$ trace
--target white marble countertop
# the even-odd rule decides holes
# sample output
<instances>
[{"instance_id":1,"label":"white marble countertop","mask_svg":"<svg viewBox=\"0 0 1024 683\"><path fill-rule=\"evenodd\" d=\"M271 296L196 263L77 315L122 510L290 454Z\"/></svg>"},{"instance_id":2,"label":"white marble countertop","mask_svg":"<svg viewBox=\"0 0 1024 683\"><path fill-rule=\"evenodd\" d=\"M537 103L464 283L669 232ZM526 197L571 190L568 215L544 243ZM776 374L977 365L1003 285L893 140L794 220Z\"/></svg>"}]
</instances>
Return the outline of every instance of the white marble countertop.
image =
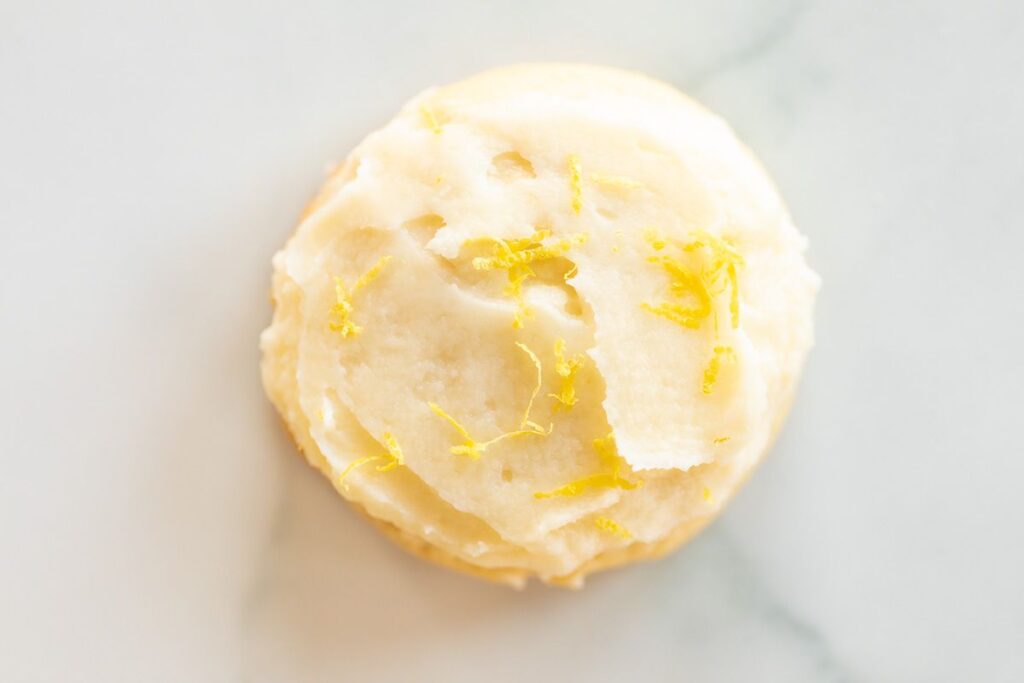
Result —
<instances>
[{"instance_id":1,"label":"white marble countertop","mask_svg":"<svg viewBox=\"0 0 1024 683\"><path fill-rule=\"evenodd\" d=\"M0 679L13 682L124 681L1024 681L1024 448L1012 432L1024 413L1024 232L1019 209L1024 188L1024 5L1018 2L720 2L337 2L263 3L241 2L40 2L4 2L0 16L0 540ZM579 594L534 586L522 593L475 582L410 559L354 516L293 452L258 384L256 335L268 320L269 259L320 180L322 171L421 87L520 60L580 60L634 67L679 85L727 117L770 168L811 244L810 261L825 279L818 310L818 338L792 418L773 453L732 507L704 535L670 559L597 577Z\"/></svg>"}]
</instances>

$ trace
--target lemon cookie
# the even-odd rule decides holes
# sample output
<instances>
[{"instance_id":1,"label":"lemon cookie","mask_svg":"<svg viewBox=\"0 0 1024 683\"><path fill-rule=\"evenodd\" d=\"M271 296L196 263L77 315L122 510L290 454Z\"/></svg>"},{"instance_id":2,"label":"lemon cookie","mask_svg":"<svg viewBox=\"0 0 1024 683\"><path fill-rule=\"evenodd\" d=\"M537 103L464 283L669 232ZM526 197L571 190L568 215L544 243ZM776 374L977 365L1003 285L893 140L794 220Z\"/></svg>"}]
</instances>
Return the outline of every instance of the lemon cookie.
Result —
<instances>
[{"instance_id":1,"label":"lemon cookie","mask_svg":"<svg viewBox=\"0 0 1024 683\"><path fill-rule=\"evenodd\" d=\"M520 585L530 578L577 586L590 571L663 554L691 536L717 513L767 450L787 410L804 357L812 342L812 311L818 280L804 260L805 243L764 170L722 120L665 84L621 70L579 65L527 65L500 69L418 95L384 128L368 136L330 178L283 250L273 258L274 321L262 336L264 386L306 457L353 503L403 546L430 560L489 579Z\"/></svg>"}]
</instances>

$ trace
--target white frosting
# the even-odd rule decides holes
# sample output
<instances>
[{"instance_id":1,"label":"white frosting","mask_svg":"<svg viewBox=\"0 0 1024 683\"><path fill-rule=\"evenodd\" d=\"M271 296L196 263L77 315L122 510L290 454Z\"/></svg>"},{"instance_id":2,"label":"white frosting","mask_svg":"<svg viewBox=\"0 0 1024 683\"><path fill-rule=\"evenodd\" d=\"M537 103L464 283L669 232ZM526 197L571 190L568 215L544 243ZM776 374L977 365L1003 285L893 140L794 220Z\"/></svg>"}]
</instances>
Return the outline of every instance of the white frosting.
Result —
<instances>
[{"instance_id":1,"label":"white frosting","mask_svg":"<svg viewBox=\"0 0 1024 683\"><path fill-rule=\"evenodd\" d=\"M802 259L805 244L764 172L721 120L666 86L631 74L593 67L529 66L496 71L416 97L389 125L366 138L327 186L285 249L275 257L275 319L263 337L265 386L308 456L335 476L360 457L383 452L382 435L391 432L403 449L405 465L384 473L366 464L347 475L345 495L403 531L477 567L521 569L548 579L573 573L595 557L632 542L595 525L597 515L613 520L641 543L656 543L681 525L712 514L762 455L783 416L804 355L812 342L811 313L818 280ZM727 295L716 297L717 329L710 319L692 330L643 310L641 303L671 300L669 277L650 257L657 253L642 236L649 227L686 245L698 229L729 239L746 263L738 271L741 316L736 330L730 324ZM512 326L517 303L505 293L506 271L474 269L473 256L490 256L493 240L526 238L543 226L555 240L585 233L587 240L551 262L536 265L537 276L522 286L533 315L520 330ZM543 366L542 390L529 417L553 432L505 439L476 460L449 452L463 438L428 406L436 402L481 442L518 428L535 383L536 369L517 341L535 352ZM576 496L534 497L602 470L592 440L614 432L628 478L645 482L641 489L601 488ZM336 275L350 285L383 256L393 257L376 279L352 296L351 320L362 332L349 338L330 329ZM565 339L567 353L587 356L575 383L579 402L566 412L549 395L560 390L553 349L557 338ZM702 378L716 345L732 347L737 362L724 364L711 394L701 391ZM569 156L580 159L580 211L574 211ZM579 273L566 284L561 277L571 261Z\"/></svg>"}]
</instances>

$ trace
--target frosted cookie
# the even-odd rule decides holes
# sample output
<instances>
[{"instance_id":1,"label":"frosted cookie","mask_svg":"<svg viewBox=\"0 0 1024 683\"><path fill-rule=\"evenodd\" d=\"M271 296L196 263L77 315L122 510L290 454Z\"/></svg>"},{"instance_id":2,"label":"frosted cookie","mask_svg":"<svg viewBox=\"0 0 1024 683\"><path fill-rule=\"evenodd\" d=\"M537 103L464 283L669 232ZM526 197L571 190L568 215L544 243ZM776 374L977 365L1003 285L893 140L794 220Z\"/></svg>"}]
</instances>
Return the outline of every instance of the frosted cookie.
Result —
<instances>
[{"instance_id":1,"label":"frosted cookie","mask_svg":"<svg viewBox=\"0 0 1024 683\"><path fill-rule=\"evenodd\" d=\"M804 262L805 244L765 172L723 121L665 84L625 71L580 65L526 65L495 70L415 97L387 126L367 137L327 182L284 249L274 257L274 320L262 337L264 385L306 458L392 538L423 557L480 576L520 586L530 577L575 587L591 571L662 554L690 537L717 513L765 453L787 410L803 359L812 342L812 307L819 280Z\"/></svg>"}]
</instances>

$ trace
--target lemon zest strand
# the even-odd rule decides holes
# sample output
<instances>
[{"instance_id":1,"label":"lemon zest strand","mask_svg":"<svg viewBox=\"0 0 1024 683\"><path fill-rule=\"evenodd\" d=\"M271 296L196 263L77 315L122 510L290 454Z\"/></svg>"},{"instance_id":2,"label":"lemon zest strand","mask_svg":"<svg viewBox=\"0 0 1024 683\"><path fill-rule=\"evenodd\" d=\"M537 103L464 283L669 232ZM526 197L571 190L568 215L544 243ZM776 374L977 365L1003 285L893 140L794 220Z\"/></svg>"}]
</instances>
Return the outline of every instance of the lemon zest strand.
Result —
<instances>
[{"instance_id":1,"label":"lemon zest strand","mask_svg":"<svg viewBox=\"0 0 1024 683\"><path fill-rule=\"evenodd\" d=\"M343 338L354 337L362 331L361 327L356 325L351 319L353 309L352 298L362 289L376 279L393 257L389 255L381 258L357 280L350 289L345 284L341 277L334 276L335 302L331 309L331 317L334 319L329 321L328 326L331 331L339 332Z\"/></svg>"},{"instance_id":2,"label":"lemon zest strand","mask_svg":"<svg viewBox=\"0 0 1024 683\"><path fill-rule=\"evenodd\" d=\"M661 254L648 258L650 262L659 263L670 276L670 291L677 297L695 298L697 305L691 309L676 305L662 305L644 304L644 309L691 329L698 329L709 315L713 315L716 338L718 334L718 311L714 308L712 299L729 290L729 307L732 329L738 329L740 317L738 268L746 264L744 258L727 239L715 236L704 230L694 230L690 242L676 245L684 252L691 253L705 249L706 259L699 272L694 272L679 260L669 255ZM662 251L670 242L657 230L650 228L643 232L644 240L656 251Z\"/></svg>"},{"instance_id":3,"label":"lemon zest strand","mask_svg":"<svg viewBox=\"0 0 1024 683\"><path fill-rule=\"evenodd\" d=\"M643 480L638 479L634 481L619 475L625 463L618 453L613 433L609 433L608 437L594 439L593 444L603 469L610 470L585 477L547 492L534 492L534 498L541 499L562 496L569 497L579 495L589 490L607 488L617 488L625 490L633 490L643 485Z\"/></svg>"},{"instance_id":4,"label":"lemon zest strand","mask_svg":"<svg viewBox=\"0 0 1024 683\"><path fill-rule=\"evenodd\" d=\"M335 303L331 309L331 316L335 319L328 322L330 331L339 332L345 338L356 335L363 329L354 324L349 317L353 309L350 299L350 294L342 279L334 275Z\"/></svg>"},{"instance_id":5,"label":"lemon zest strand","mask_svg":"<svg viewBox=\"0 0 1024 683\"><path fill-rule=\"evenodd\" d=\"M452 426L464 438L464 443L458 446L451 447L450 451L454 454L461 455L465 455L475 460L479 458L483 450L480 445L472 438L467 429L452 416L435 403L429 401L428 405L431 410L437 415L448 421Z\"/></svg>"},{"instance_id":6,"label":"lemon zest strand","mask_svg":"<svg viewBox=\"0 0 1024 683\"><path fill-rule=\"evenodd\" d=\"M704 321L713 312L713 302L705 281L697 274L688 269L686 265L673 256L665 254L649 257L648 261L660 264L670 278L670 291L675 297L688 300L689 305L673 302L664 302L657 304L645 302L640 305L643 309L689 329L699 329ZM652 246L664 244L659 238L653 237Z\"/></svg>"},{"instance_id":7,"label":"lemon zest strand","mask_svg":"<svg viewBox=\"0 0 1024 683\"><path fill-rule=\"evenodd\" d=\"M742 256L735 248L728 239L716 236L702 229L692 231L693 240L682 248L686 251L692 251L701 247L708 247L713 253L716 260L722 263L727 263L731 262L741 266L746 264Z\"/></svg>"},{"instance_id":8,"label":"lemon zest strand","mask_svg":"<svg viewBox=\"0 0 1024 683\"><path fill-rule=\"evenodd\" d=\"M500 238L482 238L494 241L494 251L492 257L478 257L473 259L473 267L478 270L509 269L518 266L527 266L535 262L552 259L563 255L573 247L586 243L588 237L585 233L573 234L548 244L543 242L551 236L551 231L546 229L538 229L530 237L508 240Z\"/></svg>"},{"instance_id":9,"label":"lemon zest strand","mask_svg":"<svg viewBox=\"0 0 1024 683\"><path fill-rule=\"evenodd\" d=\"M694 317L692 309L688 309L676 303L664 302L656 305L645 302L641 304L641 308L650 312L657 316L662 317L684 327L692 329L699 329L702 319L698 317Z\"/></svg>"},{"instance_id":10,"label":"lemon zest strand","mask_svg":"<svg viewBox=\"0 0 1024 683\"><path fill-rule=\"evenodd\" d=\"M730 263L728 266L728 275L730 282L731 293L730 296L730 308L731 320L733 329L738 329L740 318L739 295L739 291L737 270L735 264Z\"/></svg>"},{"instance_id":11,"label":"lemon zest strand","mask_svg":"<svg viewBox=\"0 0 1024 683\"><path fill-rule=\"evenodd\" d=\"M516 342L516 346L525 352L534 364L536 371L536 383L530 397L529 401L519 428L520 431L533 431L539 434L544 434L545 430L536 423L530 420L530 414L533 408L534 402L541 389L543 378L542 366L540 361L536 354L528 347L524 343ZM550 433L550 428L547 433Z\"/></svg>"},{"instance_id":12,"label":"lemon zest strand","mask_svg":"<svg viewBox=\"0 0 1024 683\"><path fill-rule=\"evenodd\" d=\"M656 251L662 251L668 244L668 242L661 232L655 228L646 228L642 234L645 241Z\"/></svg>"},{"instance_id":13,"label":"lemon zest strand","mask_svg":"<svg viewBox=\"0 0 1024 683\"><path fill-rule=\"evenodd\" d=\"M436 403L428 402L429 407L435 414L449 422L452 426L463 438L463 443L450 448L450 452L456 455L463 455L475 460L479 459L487 448L506 439L529 435L546 436L550 434L553 429L553 423L546 430L536 423L530 420L530 414L535 400L540 390L543 377L541 361L526 345L518 342L515 344L529 356L537 371L537 381L518 429L503 433L488 441L480 442L474 439L466 428Z\"/></svg>"},{"instance_id":14,"label":"lemon zest strand","mask_svg":"<svg viewBox=\"0 0 1024 683\"><path fill-rule=\"evenodd\" d=\"M582 208L582 167L578 156L572 153L568 158L569 174L571 193L571 206L574 214L579 215Z\"/></svg>"},{"instance_id":15,"label":"lemon zest strand","mask_svg":"<svg viewBox=\"0 0 1024 683\"><path fill-rule=\"evenodd\" d=\"M678 298L690 297L695 299L694 315L704 319L712 312L713 306L711 295L703 278L689 270L682 262L670 256L664 255L656 257L650 257L650 261L660 263L670 278L670 291Z\"/></svg>"},{"instance_id":16,"label":"lemon zest strand","mask_svg":"<svg viewBox=\"0 0 1024 683\"><path fill-rule=\"evenodd\" d=\"M379 455L375 455L373 456L368 456L355 460L347 465L344 469L338 476L336 480L337 484L341 485L346 490L348 490L348 485L345 481L346 477L354 470L368 463L383 459L383 456Z\"/></svg>"},{"instance_id":17,"label":"lemon zest strand","mask_svg":"<svg viewBox=\"0 0 1024 683\"><path fill-rule=\"evenodd\" d=\"M576 354L567 359L565 355L565 340L560 338L555 341L554 353L556 358L555 371L562 379L559 394L548 394L557 401L556 410L563 408L568 410L578 402L574 384L576 375L584 365L584 354Z\"/></svg>"},{"instance_id":18,"label":"lemon zest strand","mask_svg":"<svg viewBox=\"0 0 1024 683\"><path fill-rule=\"evenodd\" d=\"M617 445L613 433L609 433L606 437L594 439L592 443L602 466L611 470L613 474L617 475L622 466L623 462L617 451Z\"/></svg>"},{"instance_id":19,"label":"lemon zest strand","mask_svg":"<svg viewBox=\"0 0 1024 683\"><path fill-rule=\"evenodd\" d=\"M727 286L730 291L729 309L733 330L738 328L740 316L739 304L738 268L745 265L744 258L727 239L715 236L703 230L697 230L693 232L694 240L682 248L686 251L693 251L699 248L707 248L711 253L710 263L703 275L708 284L708 288L716 294L721 293Z\"/></svg>"},{"instance_id":20,"label":"lemon zest strand","mask_svg":"<svg viewBox=\"0 0 1024 683\"><path fill-rule=\"evenodd\" d=\"M713 501L713 497L711 489L709 487L705 486L702 491L702 495L705 501L709 503Z\"/></svg>"},{"instance_id":21,"label":"lemon zest strand","mask_svg":"<svg viewBox=\"0 0 1024 683\"><path fill-rule=\"evenodd\" d=\"M713 354L704 370L701 388L703 394L708 394L712 393L723 364L727 362L735 365L736 359L736 355L731 346L716 346L713 350Z\"/></svg>"},{"instance_id":22,"label":"lemon zest strand","mask_svg":"<svg viewBox=\"0 0 1024 683\"><path fill-rule=\"evenodd\" d=\"M593 173L590 178L596 183L601 186L613 189L627 190L640 188L643 187L643 183L621 176L609 175Z\"/></svg>"},{"instance_id":23,"label":"lemon zest strand","mask_svg":"<svg viewBox=\"0 0 1024 683\"><path fill-rule=\"evenodd\" d=\"M645 302L640 305L643 309L690 329L699 329L707 317L712 317L715 340L719 335L719 315L713 299L728 290L731 326L738 329L740 317L738 267L745 266L745 260L728 239L715 236L704 230L694 230L690 241L684 244L675 243L683 252L690 253L701 251L705 257L698 273L694 272L678 259L666 254L659 254L648 258L649 262L660 264L669 275L671 292L674 297L687 299L692 305L688 306L675 302L663 302L656 305ZM712 355L704 370L701 385L702 394L712 393L724 363L736 364L736 354L731 346L718 345L714 347ZM655 251L661 251L670 243L657 230L650 228L643 232L643 237ZM729 438L725 437L712 442L717 445Z\"/></svg>"},{"instance_id":24,"label":"lemon zest strand","mask_svg":"<svg viewBox=\"0 0 1024 683\"><path fill-rule=\"evenodd\" d=\"M620 537L626 540L634 539L631 533L615 521L607 517L595 517L595 526L599 529Z\"/></svg>"},{"instance_id":25,"label":"lemon zest strand","mask_svg":"<svg viewBox=\"0 0 1024 683\"><path fill-rule=\"evenodd\" d=\"M535 498L542 499L561 496L568 497L577 496L591 489L616 488L627 490L637 489L641 484L639 481L635 482L609 473L599 473L572 482L547 492L538 492L534 494Z\"/></svg>"},{"instance_id":26,"label":"lemon zest strand","mask_svg":"<svg viewBox=\"0 0 1024 683\"><path fill-rule=\"evenodd\" d=\"M387 264L392 260L392 256L388 255L381 258L356 281L352 288L353 295L376 279Z\"/></svg>"},{"instance_id":27,"label":"lemon zest strand","mask_svg":"<svg viewBox=\"0 0 1024 683\"><path fill-rule=\"evenodd\" d=\"M382 440L387 453L363 457L355 460L348 464L336 479L337 484L348 490L348 486L345 480L352 471L369 463L383 460L388 461L376 467L377 471L382 473L390 471L404 464L404 456L402 450L394 436L389 432L385 432L382 436Z\"/></svg>"},{"instance_id":28,"label":"lemon zest strand","mask_svg":"<svg viewBox=\"0 0 1024 683\"><path fill-rule=\"evenodd\" d=\"M548 244L543 243L551 236L550 230L538 229L529 237L510 240L499 238L482 238L494 241L491 257L475 257L471 263L476 270L489 270L502 269L507 271L508 283L502 293L514 300L516 307L512 326L517 329L524 327L525 321L533 315L532 310L526 305L522 286L525 281L536 276L530 264L560 257L574 246L585 244L588 235L581 233L558 239Z\"/></svg>"},{"instance_id":29,"label":"lemon zest strand","mask_svg":"<svg viewBox=\"0 0 1024 683\"><path fill-rule=\"evenodd\" d=\"M440 135L442 132L442 127L434 111L426 105L421 105L419 110L424 123L435 135Z\"/></svg>"},{"instance_id":30,"label":"lemon zest strand","mask_svg":"<svg viewBox=\"0 0 1024 683\"><path fill-rule=\"evenodd\" d=\"M395 469L396 467L404 465L404 455L402 450L394 436L389 432L385 432L382 436L383 442L388 453L387 458L389 462L383 465L377 467L378 471L385 472Z\"/></svg>"},{"instance_id":31,"label":"lemon zest strand","mask_svg":"<svg viewBox=\"0 0 1024 683\"><path fill-rule=\"evenodd\" d=\"M729 436L724 436L720 437L714 438L712 443L715 445L719 445L726 442L732 438Z\"/></svg>"}]
</instances>

